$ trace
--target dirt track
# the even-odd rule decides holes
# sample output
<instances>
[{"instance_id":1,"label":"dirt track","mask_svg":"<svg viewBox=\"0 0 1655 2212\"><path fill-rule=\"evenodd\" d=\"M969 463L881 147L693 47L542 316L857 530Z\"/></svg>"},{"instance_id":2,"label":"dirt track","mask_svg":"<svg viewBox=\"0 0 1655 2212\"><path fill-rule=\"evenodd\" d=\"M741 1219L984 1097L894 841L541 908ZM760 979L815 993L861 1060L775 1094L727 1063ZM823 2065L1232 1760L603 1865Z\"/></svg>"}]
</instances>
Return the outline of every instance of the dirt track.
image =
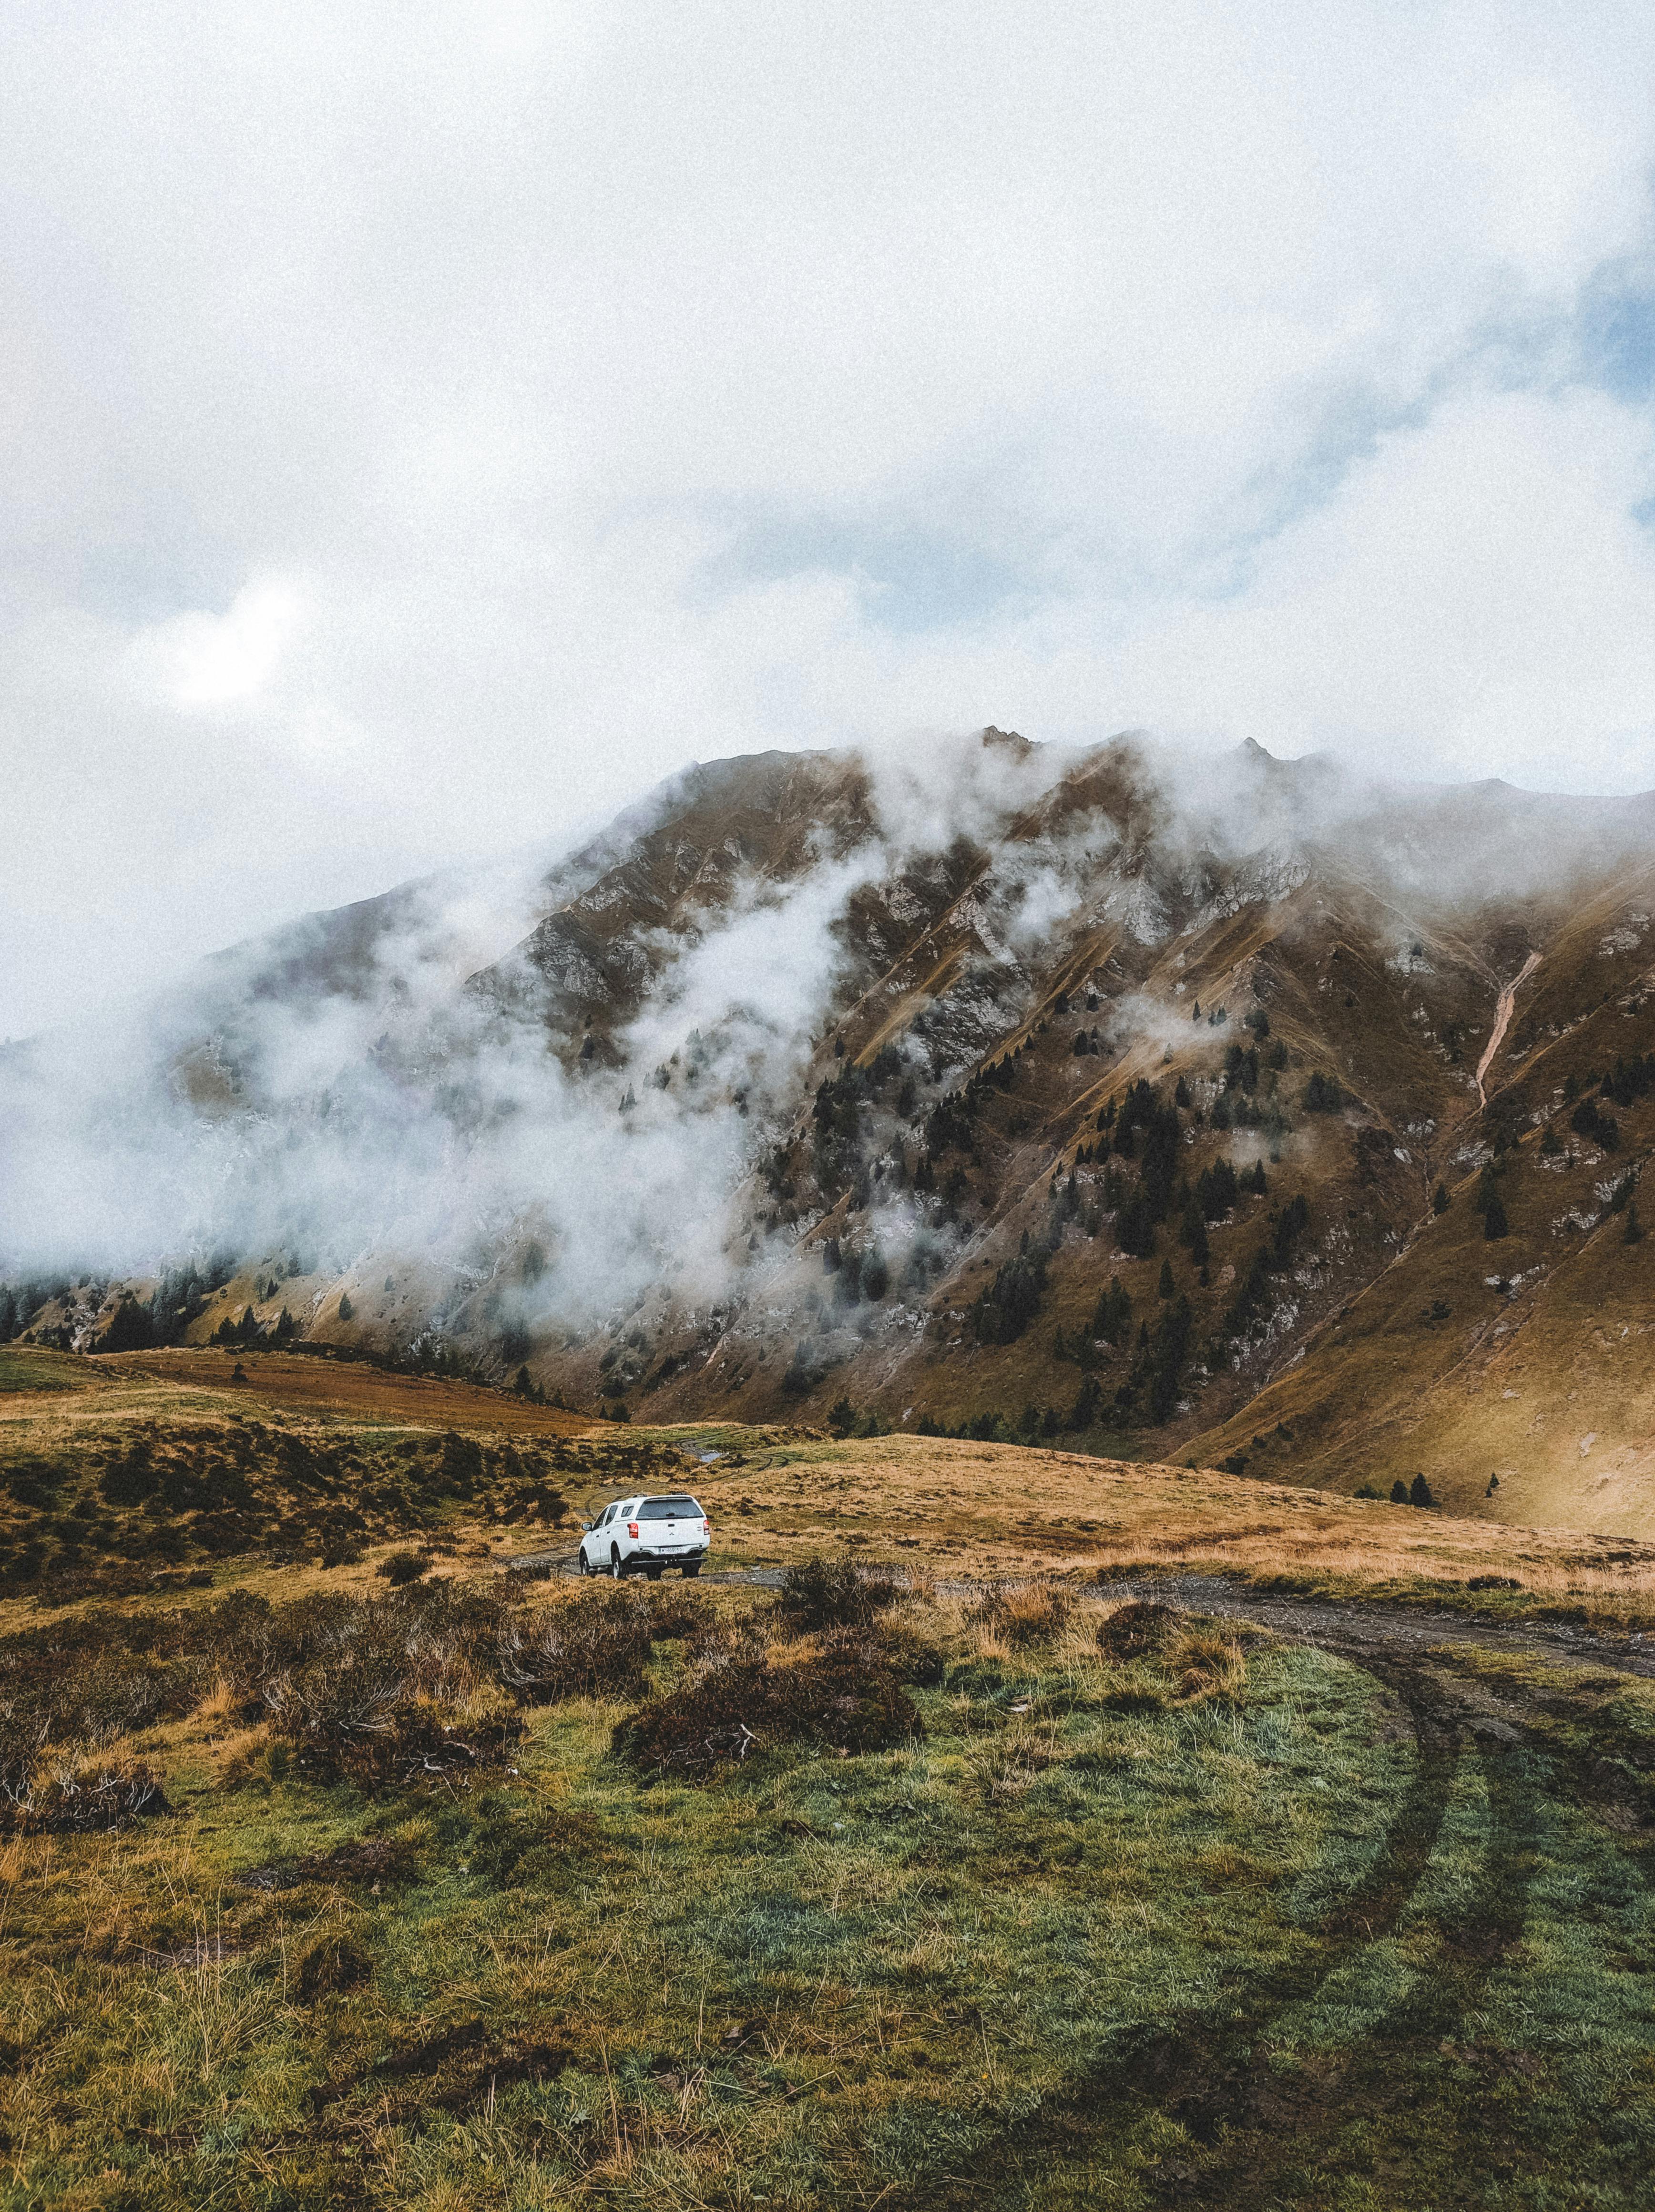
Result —
<instances>
[{"instance_id":1,"label":"dirt track","mask_svg":"<svg viewBox=\"0 0 1655 2212\"><path fill-rule=\"evenodd\" d=\"M1185 1609L1251 1620L1302 1642L1349 1652L1389 1653L1416 1660L1447 1644L1470 1645L1655 1678L1655 1638L1635 1636L1622 1643L1562 1625L1528 1624L1507 1626L1446 1608L1429 1611L1380 1602L1349 1605L1257 1593L1221 1577L1186 1575L1111 1586L1112 1590L1161 1600Z\"/></svg>"},{"instance_id":2,"label":"dirt track","mask_svg":"<svg viewBox=\"0 0 1655 2212\"><path fill-rule=\"evenodd\" d=\"M1402 1661L1419 1662L1450 1645L1470 1646L1655 1679L1655 1634L1613 1640L1563 1624L1505 1625L1446 1607L1428 1610L1382 1601L1348 1604L1254 1592L1242 1583L1221 1577L1176 1574L1109 1583L1083 1595L1092 1602L1114 1604L1130 1598L1153 1599L1188 1612L1250 1621L1294 1639L1354 1657L1389 1654ZM780 1589L785 1575L779 1567L707 1571L699 1579L709 1585ZM518 1556L507 1570L549 1569L555 1577L576 1577L573 1553L545 1552ZM969 1595L987 1586L984 1581L938 1580L934 1586L944 1595Z\"/></svg>"}]
</instances>

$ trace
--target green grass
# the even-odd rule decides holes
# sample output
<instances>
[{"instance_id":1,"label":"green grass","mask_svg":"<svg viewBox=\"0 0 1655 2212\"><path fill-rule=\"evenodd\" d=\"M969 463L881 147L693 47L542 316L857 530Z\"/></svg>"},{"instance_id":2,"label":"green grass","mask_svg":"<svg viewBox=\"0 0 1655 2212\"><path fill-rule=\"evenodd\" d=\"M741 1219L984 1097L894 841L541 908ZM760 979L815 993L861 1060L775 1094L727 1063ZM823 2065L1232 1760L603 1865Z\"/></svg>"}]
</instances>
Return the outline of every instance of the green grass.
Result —
<instances>
[{"instance_id":1,"label":"green grass","mask_svg":"<svg viewBox=\"0 0 1655 2212\"><path fill-rule=\"evenodd\" d=\"M15 1344L0 1345L0 1394L45 1390L80 1390L89 1386L83 1366L64 1355Z\"/></svg>"},{"instance_id":2,"label":"green grass","mask_svg":"<svg viewBox=\"0 0 1655 2212\"><path fill-rule=\"evenodd\" d=\"M175 1811L129 1837L15 1839L3 1863L0 2207L767 2205L1155 2206L1171 2202L1361 2208L1629 2206L1641 2202L1655 2142L1654 1922L1640 1838L1579 1796L1569 1729L1618 1700L1629 1743L1655 1715L1640 1687L1582 1691L1566 1673L1474 1689L1556 1707L1557 1755L1455 1731L1416 1680L1391 1684L1325 1654L1254 1642L1239 1699L1184 1698L1174 1668L1106 1665L1074 1631L1057 1652L1010 1658L945 1609L916 1622L951 1655L941 1686L914 1690L924 1738L860 1758L777 1745L708 1784L652 1784L609 1753L621 1705L577 1702L534 1712L517 1768L487 1788L379 1801L299 1781L256 1739L230 1765L195 1722L130 1744L165 1767ZM236 1876L367 1836L394 1844L399 1875L260 1894ZM654 1677L667 1687L686 1662L668 1645Z\"/></svg>"}]
</instances>

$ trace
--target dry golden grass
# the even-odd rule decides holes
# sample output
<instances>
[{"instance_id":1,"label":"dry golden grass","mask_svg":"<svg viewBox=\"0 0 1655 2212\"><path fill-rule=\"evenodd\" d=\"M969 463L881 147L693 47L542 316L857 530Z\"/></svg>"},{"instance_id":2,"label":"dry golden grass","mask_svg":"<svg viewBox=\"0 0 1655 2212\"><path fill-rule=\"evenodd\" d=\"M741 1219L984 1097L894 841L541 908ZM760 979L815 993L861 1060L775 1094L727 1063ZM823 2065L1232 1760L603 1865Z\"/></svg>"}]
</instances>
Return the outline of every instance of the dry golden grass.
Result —
<instances>
[{"instance_id":1,"label":"dry golden grass","mask_svg":"<svg viewBox=\"0 0 1655 2212\"><path fill-rule=\"evenodd\" d=\"M1100 1570L1345 1577L1374 1585L1404 1581L1463 1585L1482 1576L1508 1577L1537 1596L1583 1601L1606 1609L1655 1610L1655 1547L1557 1530L1523 1528L1179 1467L1100 1460L1058 1451L897 1436L789 1448L725 1473L707 1468L697 1490L713 1520L714 1565L786 1564L843 1546L870 1558L913 1559L941 1578L1095 1575Z\"/></svg>"}]
</instances>

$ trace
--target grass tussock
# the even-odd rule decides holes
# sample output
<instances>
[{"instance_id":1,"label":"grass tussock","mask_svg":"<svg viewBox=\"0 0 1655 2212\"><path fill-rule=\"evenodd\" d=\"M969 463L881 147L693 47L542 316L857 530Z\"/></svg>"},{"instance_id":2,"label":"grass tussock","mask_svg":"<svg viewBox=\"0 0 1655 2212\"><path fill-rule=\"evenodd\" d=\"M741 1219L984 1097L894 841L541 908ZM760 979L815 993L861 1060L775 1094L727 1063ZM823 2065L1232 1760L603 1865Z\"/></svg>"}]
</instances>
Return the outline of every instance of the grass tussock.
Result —
<instances>
[{"instance_id":1,"label":"grass tussock","mask_svg":"<svg viewBox=\"0 0 1655 2212\"><path fill-rule=\"evenodd\" d=\"M1247 1678L1245 1653L1234 1636L1217 1627L1193 1624L1182 1628L1165 1648L1164 1664L1177 1683L1180 1696L1191 1704L1209 1699L1239 1700Z\"/></svg>"},{"instance_id":2,"label":"grass tussock","mask_svg":"<svg viewBox=\"0 0 1655 2212\"><path fill-rule=\"evenodd\" d=\"M1051 1584L1001 1584L990 1590L966 1616L970 1624L985 1631L990 1638L1009 1649L1018 1650L1051 1644L1064 1633L1074 1613L1074 1599L1069 1592Z\"/></svg>"}]
</instances>

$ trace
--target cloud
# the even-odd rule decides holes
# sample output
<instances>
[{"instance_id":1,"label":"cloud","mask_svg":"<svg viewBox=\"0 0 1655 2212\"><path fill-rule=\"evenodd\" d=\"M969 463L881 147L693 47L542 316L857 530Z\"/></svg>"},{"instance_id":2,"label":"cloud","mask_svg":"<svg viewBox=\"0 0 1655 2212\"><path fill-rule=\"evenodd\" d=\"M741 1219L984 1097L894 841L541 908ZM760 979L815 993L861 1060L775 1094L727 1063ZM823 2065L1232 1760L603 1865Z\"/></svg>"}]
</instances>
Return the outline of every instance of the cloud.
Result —
<instances>
[{"instance_id":1,"label":"cloud","mask_svg":"<svg viewBox=\"0 0 1655 2212\"><path fill-rule=\"evenodd\" d=\"M1246 586L1228 603L1185 605L1140 634L1124 654L1137 700L1209 728L1243 720L1251 732L1293 751L1331 742L1420 774L1478 774L1520 766L1556 788L1644 788L1655 781L1655 544L1634 512L1655 490L1655 449L1649 418L1596 393L1577 391L1558 397L1484 391L1443 404L1421 425L1390 434L1347 473L1335 496L1258 550Z\"/></svg>"},{"instance_id":2,"label":"cloud","mask_svg":"<svg viewBox=\"0 0 1655 2212\"><path fill-rule=\"evenodd\" d=\"M271 681L300 611L296 592L280 581L255 581L244 586L221 617L192 611L179 615L141 631L133 640L130 656L136 679L179 708L212 708L258 698Z\"/></svg>"},{"instance_id":3,"label":"cloud","mask_svg":"<svg viewBox=\"0 0 1655 2212\"><path fill-rule=\"evenodd\" d=\"M12 840L0 902L0 1035L142 981L305 905L357 897L416 867L505 848L613 805L690 757L997 723L1074 738L1129 720L1280 744L1405 744L1420 764L1611 787L1640 781L1648 377L1654 19L1635 5L1255 4L854 6L821 18L740 3L694 12L479 2L461 31L436 4L215 9L69 0L18 25L0 101L0 204L8 228L0 721Z\"/></svg>"}]
</instances>

